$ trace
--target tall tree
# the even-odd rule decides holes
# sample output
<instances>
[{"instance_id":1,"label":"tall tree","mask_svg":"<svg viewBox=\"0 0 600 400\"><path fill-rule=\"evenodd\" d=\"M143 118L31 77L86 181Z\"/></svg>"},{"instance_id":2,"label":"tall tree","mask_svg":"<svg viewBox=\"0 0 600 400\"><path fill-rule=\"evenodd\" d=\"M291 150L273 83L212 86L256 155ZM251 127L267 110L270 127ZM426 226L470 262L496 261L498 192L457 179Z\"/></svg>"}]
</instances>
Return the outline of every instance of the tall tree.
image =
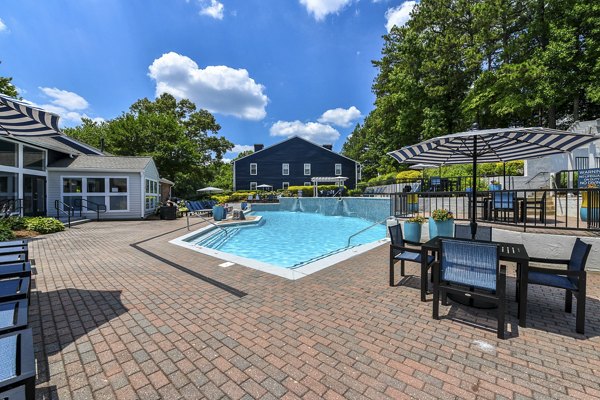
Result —
<instances>
[{"instance_id":1,"label":"tall tree","mask_svg":"<svg viewBox=\"0 0 600 400\"><path fill-rule=\"evenodd\" d=\"M10 77L4 77L0 76L0 93L3 94L7 95L11 97L18 98L18 92L16 88L12 83L12 78ZM1 60L0 63L1 65Z\"/></svg>"}]
</instances>

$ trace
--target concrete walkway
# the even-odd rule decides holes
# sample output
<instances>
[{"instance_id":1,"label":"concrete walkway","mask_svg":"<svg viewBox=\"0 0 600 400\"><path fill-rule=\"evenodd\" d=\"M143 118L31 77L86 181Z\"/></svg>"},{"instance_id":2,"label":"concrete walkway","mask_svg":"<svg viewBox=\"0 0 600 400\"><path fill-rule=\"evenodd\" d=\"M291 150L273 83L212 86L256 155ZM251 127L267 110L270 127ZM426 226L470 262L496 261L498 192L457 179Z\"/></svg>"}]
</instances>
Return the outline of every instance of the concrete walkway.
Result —
<instances>
[{"instance_id":1,"label":"concrete walkway","mask_svg":"<svg viewBox=\"0 0 600 400\"><path fill-rule=\"evenodd\" d=\"M387 245L297 281L290 281L240 266L218 267L222 261L167 243L186 232L184 220L171 221L91 222L60 233L38 237L30 245L36 268L31 314L38 370L37 397L41 399L173 399L268 398L349 399L411 398L426 399L600 398L600 274L590 274L585 337L575 333L575 316L563 313L564 294L556 289L531 289L528 328L517 328L514 279L509 279L509 340L501 341L495 337L495 312L455 306L442 307L442 321L431 320L431 302L419 302L417 267L408 270L417 277L405 279L401 286L388 287ZM473 322L488 325L489 330L471 326Z\"/></svg>"}]
</instances>

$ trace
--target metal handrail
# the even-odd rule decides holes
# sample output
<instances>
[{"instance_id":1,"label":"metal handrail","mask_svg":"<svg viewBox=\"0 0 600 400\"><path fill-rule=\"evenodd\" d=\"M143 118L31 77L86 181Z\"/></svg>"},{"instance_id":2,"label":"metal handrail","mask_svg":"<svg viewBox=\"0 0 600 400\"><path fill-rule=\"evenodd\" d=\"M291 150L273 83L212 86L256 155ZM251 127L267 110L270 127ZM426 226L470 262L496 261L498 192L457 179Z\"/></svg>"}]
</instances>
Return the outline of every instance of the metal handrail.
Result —
<instances>
[{"instance_id":1,"label":"metal handrail","mask_svg":"<svg viewBox=\"0 0 600 400\"><path fill-rule=\"evenodd\" d=\"M371 225L365 228L364 228L357 232L349 236L346 247L349 247L350 245L351 239L359 234L376 226L381 224L389 219L390 219L390 217L386 217L386 218Z\"/></svg>"},{"instance_id":2,"label":"metal handrail","mask_svg":"<svg viewBox=\"0 0 600 400\"><path fill-rule=\"evenodd\" d=\"M74 199L74 207L78 208L79 210L79 215L81 218L82 214L82 208L86 208L88 210L95 211L97 215L97 221L100 221L100 213L106 213L107 211L106 205L93 202L86 199L81 198L78 198ZM95 206L95 208L90 208L89 205ZM83 204L83 201L85 201L86 205Z\"/></svg>"},{"instance_id":3,"label":"metal handrail","mask_svg":"<svg viewBox=\"0 0 600 400\"><path fill-rule=\"evenodd\" d=\"M67 221L69 229L71 226L71 216L74 212L74 208L71 206L57 199L54 204L55 204L55 208L57 212L57 219L60 220L60 213L66 214L67 216ZM63 208L67 208L69 210L68 212L63 209Z\"/></svg>"},{"instance_id":4,"label":"metal handrail","mask_svg":"<svg viewBox=\"0 0 600 400\"><path fill-rule=\"evenodd\" d=\"M199 214L194 214L196 215L202 219L204 221L214 226L219 229L220 229L224 232L226 237L228 237L229 232L224 228L221 226L217 224L216 224L209 219L204 218L203 216ZM189 212L190 211L186 212L187 225L187 229L188 231L190 230L189 219Z\"/></svg>"}]
</instances>

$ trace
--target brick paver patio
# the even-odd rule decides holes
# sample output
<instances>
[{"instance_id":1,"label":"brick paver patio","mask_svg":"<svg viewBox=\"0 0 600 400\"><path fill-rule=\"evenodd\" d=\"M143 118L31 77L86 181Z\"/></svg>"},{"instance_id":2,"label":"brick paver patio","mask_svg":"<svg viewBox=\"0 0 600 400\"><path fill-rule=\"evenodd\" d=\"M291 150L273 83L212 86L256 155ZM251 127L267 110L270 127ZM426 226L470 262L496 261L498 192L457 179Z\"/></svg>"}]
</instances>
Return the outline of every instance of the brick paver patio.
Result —
<instances>
[{"instance_id":1,"label":"brick paver patio","mask_svg":"<svg viewBox=\"0 0 600 400\"><path fill-rule=\"evenodd\" d=\"M591 274L589 279L586 336L575 334L575 316L563 313L564 294L554 289L531 289L527 329L517 327L514 280L510 278L509 339L502 342L495 337L495 312L455 306L441 307L445 318L438 322L431 319L431 303L419 302L418 278L407 278L400 287L387 286L387 245L299 280L290 281L236 265L225 269L218 266L222 261L167 243L186 232L184 220L172 221L95 222L77 226L65 232L39 237L30 244L36 268L31 314L38 370L37 394L40 399L177 399L264 398L350 399L409 398L427 399L600 398L600 274ZM489 330L469 325L469 321L486 324ZM407 270L418 276L416 267Z\"/></svg>"}]
</instances>

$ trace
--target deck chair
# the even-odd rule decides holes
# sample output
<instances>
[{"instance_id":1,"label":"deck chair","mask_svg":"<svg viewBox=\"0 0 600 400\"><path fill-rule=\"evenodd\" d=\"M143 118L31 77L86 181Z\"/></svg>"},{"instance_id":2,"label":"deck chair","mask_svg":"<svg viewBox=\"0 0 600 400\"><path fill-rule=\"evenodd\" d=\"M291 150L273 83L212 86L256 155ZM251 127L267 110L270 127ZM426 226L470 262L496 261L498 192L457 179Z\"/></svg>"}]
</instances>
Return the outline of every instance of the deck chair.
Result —
<instances>
[{"instance_id":1,"label":"deck chair","mask_svg":"<svg viewBox=\"0 0 600 400\"><path fill-rule=\"evenodd\" d=\"M0 302L24 299L28 298L30 290L30 277L13 277L8 279L0 280Z\"/></svg>"},{"instance_id":2,"label":"deck chair","mask_svg":"<svg viewBox=\"0 0 600 400\"><path fill-rule=\"evenodd\" d=\"M523 218L526 219L528 210L534 210L534 221L539 214L539 223L544 223L546 219L546 192L544 191L540 199L536 198L532 199L525 199L524 202Z\"/></svg>"},{"instance_id":3,"label":"deck chair","mask_svg":"<svg viewBox=\"0 0 600 400\"><path fill-rule=\"evenodd\" d=\"M31 277L31 266L30 262L19 262L21 263L4 264L0 264L0 279L5 279L15 277Z\"/></svg>"},{"instance_id":4,"label":"deck chair","mask_svg":"<svg viewBox=\"0 0 600 400\"><path fill-rule=\"evenodd\" d=\"M439 320L439 308L440 296L443 304L447 304L446 297L448 293L460 296L465 296L471 299L478 299L498 305L498 320L497 337L504 340L505 333L506 267L499 264L497 244L449 239L442 239L441 244L441 259L433 263L433 318Z\"/></svg>"},{"instance_id":5,"label":"deck chair","mask_svg":"<svg viewBox=\"0 0 600 400\"><path fill-rule=\"evenodd\" d=\"M24 395L19 399L33 400L35 397L35 364L33 348L33 340L31 328L0 335L0 399L7 398L7 393L12 396L19 394ZM20 397L12 397L17 400Z\"/></svg>"},{"instance_id":6,"label":"deck chair","mask_svg":"<svg viewBox=\"0 0 600 400\"><path fill-rule=\"evenodd\" d=\"M406 247L407 244L415 246L419 246L421 244L408 241L403 238L401 224L399 224L388 227L391 241L390 245L389 266L389 286L395 286L394 266L399 260L401 263L401 276L405 276L405 262L407 261L421 264L421 252L420 248L411 247ZM433 256L428 256L428 265L435 259Z\"/></svg>"},{"instance_id":7,"label":"deck chair","mask_svg":"<svg viewBox=\"0 0 600 400\"><path fill-rule=\"evenodd\" d=\"M28 321L28 301L24 299L0 303L0 334L4 334L13 331L26 328Z\"/></svg>"},{"instance_id":8,"label":"deck chair","mask_svg":"<svg viewBox=\"0 0 600 400\"><path fill-rule=\"evenodd\" d=\"M494 220L498 220L498 213L501 212L505 214L508 213L512 213L512 219L515 224L517 222L518 214L518 203L516 197L516 192L512 191L511 192L501 191L494 191L492 194L492 209Z\"/></svg>"},{"instance_id":9,"label":"deck chair","mask_svg":"<svg viewBox=\"0 0 600 400\"><path fill-rule=\"evenodd\" d=\"M0 265L3 264L11 264L23 262L27 261L27 253L12 253L8 254L0 254Z\"/></svg>"},{"instance_id":10,"label":"deck chair","mask_svg":"<svg viewBox=\"0 0 600 400\"><path fill-rule=\"evenodd\" d=\"M591 248L591 244L588 244L577 238L571 253L570 260L549 259L530 257L530 262L548 264L557 264L566 265L568 269L543 268L530 265L527 280L528 285L533 284L552 287L566 290L565 303L565 312L571 313L572 309L572 298L574 295L577 299L576 322L576 332L584 335L586 296L586 274L585 267Z\"/></svg>"},{"instance_id":11,"label":"deck chair","mask_svg":"<svg viewBox=\"0 0 600 400\"><path fill-rule=\"evenodd\" d=\"M492 227L478 226L476 231L475 240L492 242ZM471 229L470 225L463 225L455 224L455 238L460 239L472 239Z\"/></svg>"}]
</instances>

